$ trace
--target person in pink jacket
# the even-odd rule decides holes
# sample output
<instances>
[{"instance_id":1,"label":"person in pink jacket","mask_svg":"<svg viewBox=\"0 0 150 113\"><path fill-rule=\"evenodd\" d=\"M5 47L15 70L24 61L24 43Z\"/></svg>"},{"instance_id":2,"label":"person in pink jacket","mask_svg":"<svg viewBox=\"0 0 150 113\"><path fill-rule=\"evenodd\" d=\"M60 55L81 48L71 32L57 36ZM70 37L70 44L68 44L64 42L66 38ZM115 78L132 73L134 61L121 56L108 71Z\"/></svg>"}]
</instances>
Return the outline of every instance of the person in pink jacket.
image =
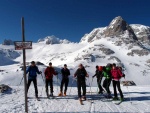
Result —
<instances>
[{"instance_id":1,"label":"person in pink jacket","mask_svg":"<svg viewBox=\"0 0 150 113\"><path fill-rule=\"evenodd\" d=\"M113 100L119 100L117 94L117 90L116 89L117 87L120 94L120 98L121 96L120 100L123 101L124 99L124 98L120 85L120 81L121 77L124 77L125 76L121 71L120 69L116 67L116 64L113 64L113 66L111 72L113 83L114 92L114 96Z\"/></svg>"}]
</instances>

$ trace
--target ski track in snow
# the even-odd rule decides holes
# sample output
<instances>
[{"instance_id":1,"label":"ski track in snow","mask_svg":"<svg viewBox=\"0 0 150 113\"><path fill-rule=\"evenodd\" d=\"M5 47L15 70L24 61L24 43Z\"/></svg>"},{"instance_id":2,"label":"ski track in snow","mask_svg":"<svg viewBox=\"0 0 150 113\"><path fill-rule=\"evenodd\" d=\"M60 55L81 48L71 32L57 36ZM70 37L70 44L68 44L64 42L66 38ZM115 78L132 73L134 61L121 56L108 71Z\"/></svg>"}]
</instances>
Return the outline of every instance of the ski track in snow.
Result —
<instances>
[{"instance_id":1,"label":"ski track in snow","mask_svg":"<svg viewBox=\"0 0 150 113\"><path fill-rule=\"evenodd\" d=\"M57 97L59 90L57 90L57 87L54 87L54 95L57 96L53 99L47 99L46 97L45 88L44 86L40 86L38 87L39 91L39 95L40 101L37 101L34 96L34 90L33 86L29 89L28 98L29 96L28 103L29 112L83 112L87 113L102 112L150 112L150 92L150 87L137 87L139 86L129 87L130 91L130 94L132 98L131 102L127 92L127 88L126 87L122 87L126 101L125 101L119 105L117 105L110 101L108 102L104 102L100 100L104 98L103 97L102 95L97 96L97 94L95 93L89 94L87 94L87 101L83 101L84 105L80 105L79 101L77 98L77 88L73 87L71 91L71 94L65 97ZM24 87L20 87L19 90L14 85L13 90L17 90L17 92L13 91L12 90L12 94L1 94L0 97L0 103L1 107L0 109L0 113L6 113L10 112L21 113L24 111ZM97 88L96 87L92 87L92 91L96 92ZM68 89L68 94L70 90L70 86ZM86 88L89 89L89 87ZM93 103L90 102L94 101L93 102Z\"/></svg>"}]
</instances>

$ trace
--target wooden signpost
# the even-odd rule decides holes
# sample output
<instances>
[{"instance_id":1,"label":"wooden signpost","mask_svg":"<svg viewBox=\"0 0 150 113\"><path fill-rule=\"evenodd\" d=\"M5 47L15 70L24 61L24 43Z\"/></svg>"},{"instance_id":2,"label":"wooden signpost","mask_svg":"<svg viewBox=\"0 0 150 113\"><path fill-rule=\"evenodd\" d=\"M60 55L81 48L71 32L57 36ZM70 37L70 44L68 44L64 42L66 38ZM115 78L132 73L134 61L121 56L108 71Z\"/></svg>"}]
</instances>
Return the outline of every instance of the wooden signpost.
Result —
<instances>
[{"instance_id":1,"label":"wooden signpost","mask_svg":"<svg viewBox=\"0 0 150 113\"><path fill-rule=\"evenodd\" d=\"M24 22L24 18L23 16L21 20L22 32L22 41L16 41L14 42L15 48L15 50L23 50L23 59L24 73L24 88L25 102L25 112L28 113L28 109L27 94L27 84L26 69L26 51L24 50L28 49L32 49L32 42L30 41L25 41L25 37Z\"/></svg>"}]
</instances>

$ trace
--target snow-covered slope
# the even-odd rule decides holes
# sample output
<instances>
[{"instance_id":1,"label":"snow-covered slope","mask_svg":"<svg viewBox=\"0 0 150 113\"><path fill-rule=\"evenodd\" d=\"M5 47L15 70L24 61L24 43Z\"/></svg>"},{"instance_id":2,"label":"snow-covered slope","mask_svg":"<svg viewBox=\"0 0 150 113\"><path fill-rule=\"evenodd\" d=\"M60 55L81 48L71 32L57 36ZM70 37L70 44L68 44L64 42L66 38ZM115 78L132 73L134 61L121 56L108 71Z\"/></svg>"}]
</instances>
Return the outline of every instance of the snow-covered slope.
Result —
<instances>
[{"instance_id":1,"label":"snow-covered slope","mask_svg":"<svg viewBox=\"0 0 150 113\"><path fill-rule=\"evenodd\" d=\"M35 61L39 61L45 64L47 66L49 62L53 62L53 65L59 68L61 68L65 63L68 64L70 70L71 68L71 75L73 75L78 66L79 63L83 63L83 64L86 68L90 76L94 75L96 65L100 65L104 66L108 63L116 63L123 66L125 71L126 77L128 80L132 80L138 85L150 85L149 81L150 75L149 77L150 69L149 71L150 65L147 59L150 59L150 52L147 50L143 50L140 46L136 45L129 49L130 44L128 45L122 43L122 45L118 46L116 46L116 42L117 38L101 38L101 39L94 41L93 42L88 44L86 43L72 44L74 43L66 44L47 45L40 43L34 43L33 45L33 49L31 50L27 50L26 56L27 60L27 62L29 62L33 60ZM11 72L11 76L15 75L16 71L16 70L20 70L20 64L16 64L18 65L14 65L14 72L15 73ZM8 66L1 66L1 69L6 71L11 70L12 70L13 72L11 64L10 66L6 65ZM13 60L13 61L22 63L22 53L20 56ZM9 73L3 73L2 78L8 74ZM93 86L96 86L96 83L94 83ZM4 79L5 83L7 78ZM1 79L1 80L3 84L3 79ZM44 70L44 67L41 69ZM1 48L4 46L0 46ZM13 49L13 47L9 49Z\"/></svg>"},{"instance_id":2,"label":"snow-covered slope","mask_svg":"<svg viewBox=\"0 0 150 113\"><path fill-rule=\"evenodd\" d=\"M80 43L85 43L90 42L88 43L95 41L93 40L98 40L100 38L105 36L103 36L104 34L103 33L106 28L107 27L104 27L100 28L96 28L89 33L90 34L85 34L81 39Z\"/></svg>"},{"instance_id":3,"label":"snow-covered slope","mask_svg":"<svg viewBox=\"0 0 150 113\"><path fill-rule=\"evenodd\" d=\"M68 88L68 96L64 97L57 97L57 99L48 99L47 100L44 86L38 87L39 91L39 93L40 101L36 101L35 97L34 96L34 90L32 85L31 87L28 94L29 95L28 104L29 113L35 112L42 113L50 113L48 112L56 113L56 112L60 113L64 112L65 113L71 113L75 112L79 113L83 112L84 113L90 113L109 112L107 113L114 112L118 113L122 112L127 113L127 112L132 113L130 112L143 113L149 113L150 111L150 86L142 86L144 87L139 86L135 86L129 87L129 94L127 87L122 87L124 95L126 99L126 101L119 105L115 105L114 103L110 101L105 99L102 95L96 95L97 89L96 87L92 87L92 96L89 92L87 94L88 101L83 101L84 105L80 105L78 100L77 97L77 89L76 87ZM13 87L14 90L13 90L11 94L9 93L4 95L0 95L0 106L1 104L0 111L2 113L22 113L24 110L24 99L23 94L24 96L24 91L23 87ZM54 95L57 95L59 92L59 88L57 91L57 87L54 87ZM87 92L91 91L90 90L89 86L88 88L87 86ZM16 90L18 91L16 93L15 89ZM93 100L93 103L90 102ZM112 86L111 89L112 91ZM131 96L131 101L130 99Z\"/></svg>"},{"instance_id":4,"label":"snow-covered slope","mask_svg":"<svg viewBox=\"0 0 150 113\"><path fill-rule=\"evenodd\" d=\"M21 55L20 54L20 53L14 50L14 47L12 46L0 45L0 66L4 65L8 65L16 63L18 63L13 60Z\"/></svg>"},{"instance_id":5,"label":"snow-covered slope","mask_svg":"<svg viewBox=\"0 0 150 113\"><path fill-rule=\"evenodd\" d=\"M53 36L48 36L43 39L39 39L38 42L38 43L51 44L66 44L71 43L71 42L65 39L63 39L63 40L56 37L52 35Z\"/></svg>"},{"instance_id":6,"label":"snow-covered slope","mask_svg":"<svg viewBox=\"0 0 150 113\"><path fill-rule=\"evenodd\" d=\"M150 42L150 28L149 26L146 26L138 24L132 24L130 25L131 27L134 31L139 40L142 42ZM149 40L149 41L148 41L148 40Z\"/></svg>"}]
</instances>

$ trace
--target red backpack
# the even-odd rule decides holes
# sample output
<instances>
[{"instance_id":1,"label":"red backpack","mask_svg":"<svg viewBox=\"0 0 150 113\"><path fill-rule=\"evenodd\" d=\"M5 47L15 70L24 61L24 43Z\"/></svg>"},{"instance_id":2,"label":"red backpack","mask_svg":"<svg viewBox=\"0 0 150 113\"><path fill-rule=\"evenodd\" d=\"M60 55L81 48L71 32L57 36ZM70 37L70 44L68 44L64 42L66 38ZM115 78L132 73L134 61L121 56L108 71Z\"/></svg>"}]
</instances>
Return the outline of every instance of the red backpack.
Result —
<instances>
[{"instance_id":1,"label":"red backpack","mask_svg":"<svg viewBox=\"0 0 150 113\"><path fill-rule=\"evenodd\" d=\"M99 71L102 71L103 70L103 66L99 66Z\"/></svg>"}]
</instances>

